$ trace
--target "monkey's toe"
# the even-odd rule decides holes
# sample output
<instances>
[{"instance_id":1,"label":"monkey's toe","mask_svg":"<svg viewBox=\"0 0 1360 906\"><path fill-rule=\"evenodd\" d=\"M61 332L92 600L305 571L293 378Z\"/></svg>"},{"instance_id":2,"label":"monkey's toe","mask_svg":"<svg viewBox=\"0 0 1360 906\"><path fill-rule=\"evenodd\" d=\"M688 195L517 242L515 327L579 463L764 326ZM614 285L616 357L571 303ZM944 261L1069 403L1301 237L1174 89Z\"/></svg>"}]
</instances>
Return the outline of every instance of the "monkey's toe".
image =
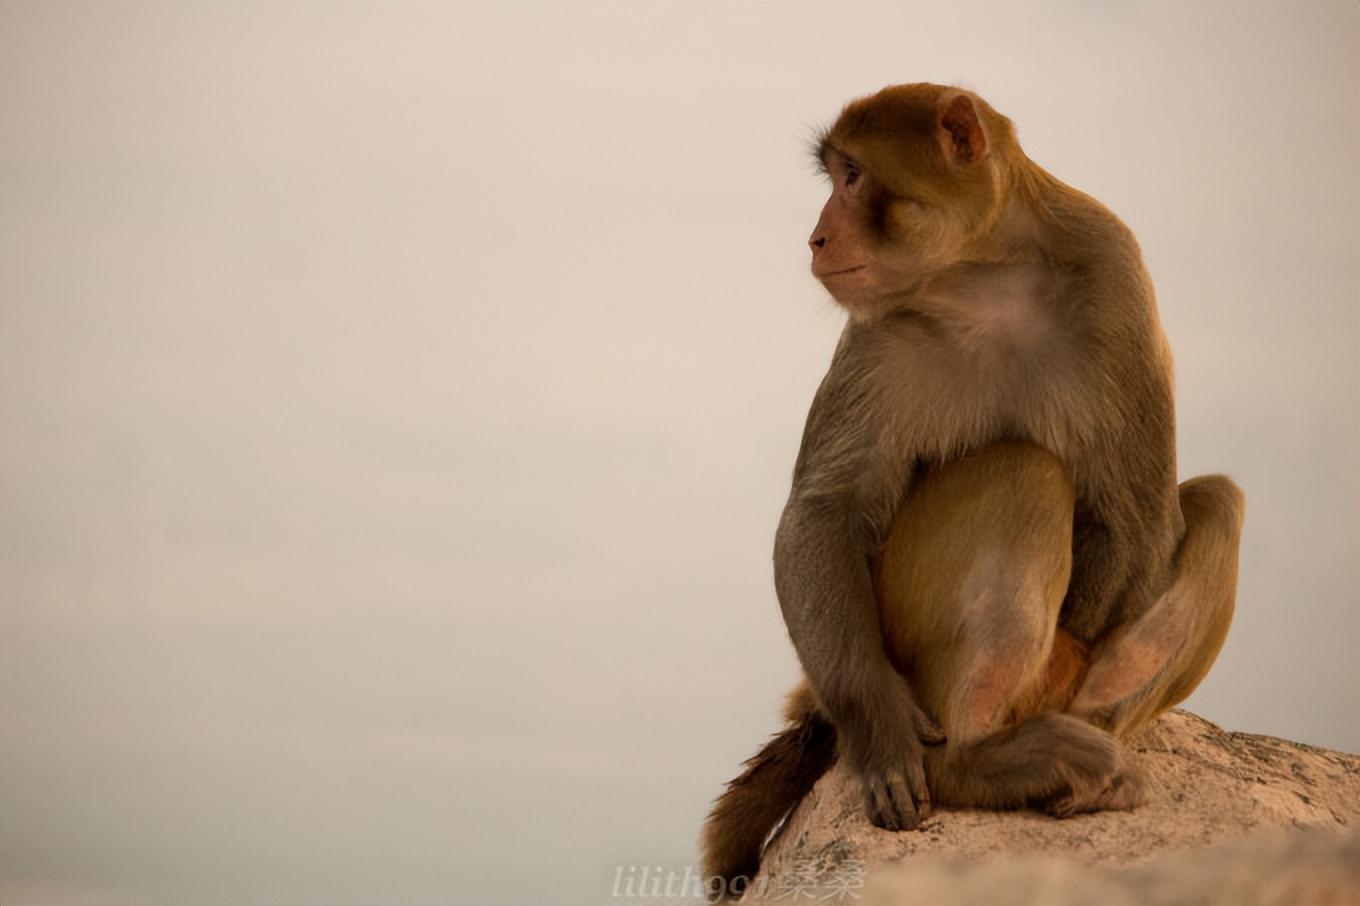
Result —
<instances>
[{"instance_id":1,"label":"monkey's toe","mask_svg":"<svg viewBox=\"0 0 1360 906\"><path fill-rule=\"evenodd\" d=\"M1067 818L1078 814L1114 810L1132 810L1145 800L1146 781L1141 771L1128 767L1123 767L1103 785L1095 784L1089 785L1079 782L1065 787L1041 803L1042 810L1056 818Z\"/></svg>"},{"instance_id":2,"label":"monkey's toe","mask_svg":"<svg viewBox=\"0 0 1360 906\"><path fill-rule=\"evenodd\" d=\"M1065 787L1063 791L1043 801L1040 806L1045 813L1055 818L1066 818L1080 813L1085 810L1081 807L1081 798L1069 787Z\"/></svg>"},{"instance_id":3,"label":"monkey's toe","mask_svg":"<svg viewBox=\"0 0 1360 906\"><path fill-rule=\"evenodd\" d=\"M1119 772L1096 800L1096 810L1131 810L1144 802L1146 798L1146 778L1141 770L1126 767Z\"/></svg>"}]
</instances>

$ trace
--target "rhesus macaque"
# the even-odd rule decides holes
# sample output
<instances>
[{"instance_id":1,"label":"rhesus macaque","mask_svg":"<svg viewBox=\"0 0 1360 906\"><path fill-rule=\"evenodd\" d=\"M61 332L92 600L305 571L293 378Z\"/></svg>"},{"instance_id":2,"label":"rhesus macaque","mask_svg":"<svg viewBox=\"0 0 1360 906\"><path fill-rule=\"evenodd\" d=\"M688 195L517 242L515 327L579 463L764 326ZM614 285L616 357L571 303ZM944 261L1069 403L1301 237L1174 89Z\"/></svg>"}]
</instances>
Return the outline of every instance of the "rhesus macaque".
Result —
<instances>
[{"instance_id":1,"label":"rhesus macaque","mask_svg":"<svg viewBox=\"0 0 1360 906\"><path fill-rule=\"evenodd\" d=\"M705 874L726 879L755 874L765 840L837 757L860 778L868 819L889 830L915 829L936 803L997 808L1039 806L1055 816L1136 806L1144 784L1117 741L1187 696L1205 675L1223 642L1233 613L1243 502L1240 490L1223 475L1176 483L1171 359L1137 244L1129 229L1100 203L1049 175L1023 154L1010 121L968 91L928 84L895 86L848 105L816 149L832 190L810 239L813 272L849 317L808 417L774 551L776 594L807 680L789 696L788 727L757 754L716 803L702 836Z\"/></svg>"}]
</instances>

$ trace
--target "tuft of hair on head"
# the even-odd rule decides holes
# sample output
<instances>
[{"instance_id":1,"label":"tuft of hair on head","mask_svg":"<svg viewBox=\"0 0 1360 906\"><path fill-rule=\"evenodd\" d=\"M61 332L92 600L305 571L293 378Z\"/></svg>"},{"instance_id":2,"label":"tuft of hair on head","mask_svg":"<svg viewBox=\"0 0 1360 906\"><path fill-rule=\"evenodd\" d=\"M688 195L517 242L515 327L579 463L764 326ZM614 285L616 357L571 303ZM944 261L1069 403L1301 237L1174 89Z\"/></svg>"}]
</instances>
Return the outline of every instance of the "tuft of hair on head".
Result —
<instances>
[{"instance_id":1,"label":"tuft of hair on head","mask_svg":"<svg viewBox=\"0 0 1360 906\"><path fill-rule=\"evenodd\" d=\"M830 126L810 126L803 143L807 153L812 160L814 171L817 175L825 176L829 173L826 163L826 155L829 148Z\"/></svg>"}]
</instances>

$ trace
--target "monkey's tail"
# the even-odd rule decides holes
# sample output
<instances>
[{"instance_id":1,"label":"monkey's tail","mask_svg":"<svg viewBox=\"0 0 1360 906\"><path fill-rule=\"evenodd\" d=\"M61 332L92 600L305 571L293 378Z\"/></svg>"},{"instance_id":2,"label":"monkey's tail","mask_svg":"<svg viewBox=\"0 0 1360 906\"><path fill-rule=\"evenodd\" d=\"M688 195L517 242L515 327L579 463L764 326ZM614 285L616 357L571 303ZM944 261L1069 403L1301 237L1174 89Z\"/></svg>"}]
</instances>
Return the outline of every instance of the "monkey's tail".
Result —
<instances>
[{"instance_id":1,"label":"monkey's tail","mask_svg":"<svg viewBox=\"0 0 1360 906\"><path fill-rule=\"evenodd\" d=\"M743 773L730 782L715 803L701 834L701 868L712 898L716 901L739 895L758 871L763 848L768 838L834 762L836 757L836 733L832 724L816 712L809 695L800 695L796 689L786 713L791 725L776 735L754 756L745 762Z\"/></svg>"}]
</instances>

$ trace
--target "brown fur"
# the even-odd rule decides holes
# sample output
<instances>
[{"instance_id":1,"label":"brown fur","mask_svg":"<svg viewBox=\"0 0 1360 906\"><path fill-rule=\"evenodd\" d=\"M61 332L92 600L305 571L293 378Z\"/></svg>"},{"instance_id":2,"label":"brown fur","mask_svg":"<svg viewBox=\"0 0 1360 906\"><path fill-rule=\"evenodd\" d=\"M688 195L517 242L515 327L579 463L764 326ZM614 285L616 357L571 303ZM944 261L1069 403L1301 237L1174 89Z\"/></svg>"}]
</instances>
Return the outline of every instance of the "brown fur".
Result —
<instances>
[{"instance_id":1,"label":"brown fur","mask_svg":"<svg viewBox=\"0 0 1360 906\"><path fill-rule=\"evenodd\" d=\"M1100 203L1054 179L1023 155L1010 122L970 93L932 84L894 87L848 105L817 149L834 187L811 239L814 272L851 316L811 408L775 547L775 589L808 683L790 698L791 733L818 719L833 725L838 753L862 779L868 817L889 830L916 827L935 802L994 807L1038 804L1055 815L1135 805L1142 783L1116 741L1191 692L1215 658L1232 617L1242 493L1221 475L1176 484L1171 361L1136 242L1126 227ZM743 871L819 761L803 764L796 746L773 744L760 772L748 770L719 801L705 833L705 866L715 874L738 862ZM765 806L739 805L754 795L773 797Z\"/></svg>"},{"instance_id":2,"label":"brown fur","mask_svg":"<svg viewBox=\"0 0 1360 906\"><path fill-rule=\"evenodd\" d=\"M835 759L835 730L806 698L802 700L802 710L789 712L790 726L773 737L760 752L744 763L745 771L729 783L726 792L716 802L704 829L702 844L706 879L715 886L715 899L740 894L759 869L761 852L769 834L807 793Z\"/></svg>"}]
</instances>

